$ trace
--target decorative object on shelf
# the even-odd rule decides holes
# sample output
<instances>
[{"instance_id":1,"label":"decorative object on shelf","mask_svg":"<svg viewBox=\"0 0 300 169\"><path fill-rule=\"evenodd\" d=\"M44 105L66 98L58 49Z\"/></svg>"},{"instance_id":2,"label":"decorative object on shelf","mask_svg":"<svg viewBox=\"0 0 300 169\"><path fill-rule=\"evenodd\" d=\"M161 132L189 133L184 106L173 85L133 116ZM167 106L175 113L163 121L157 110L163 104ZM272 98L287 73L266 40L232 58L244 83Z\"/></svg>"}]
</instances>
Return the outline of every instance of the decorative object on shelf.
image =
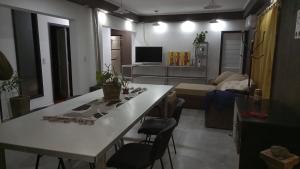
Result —
<instances>
[{"instance_id":1,"label":"decorative object on shelf","mask_svg":"<svg viewBox=\"0 0 300 169\"><path fill-rule=\"evenodd\" d=\"M196 48L198 48L199 47L201 43L205 42L206 38L206 34L209 32L206 31L201 31L198 35L198 32L194 41L193 44L195 47Z\"/></svg>"},{"instance_id":2,"label":"decorative object on shelf","mask_svg":"<svg viewBox=\"0 0 300 169\"><path fill-rule=\"evenodd\" d=\"M283 160L288 158L289 156L290 158L290 153L288 149L284 147L280 146L272 146L270 149L273 156L279 159Z\"/></svg>"},{"instance_id":3,"label":"decorative object on shelf","mask_svg":"<svg viewBox=\"0 0 300 169\"><path fill-rule=\"evenodd\" d=\"M260 152L260 156L265 162L268 165L269 169L293 169L299 162L299 158L297 155L290 153L288 149L284 147L280 146L272 146L271 148Z\"/></svg>"},{"instance_id":4,"label":"decorative object on shelf","mask_svg":"<svg viewBox=\"0 0 300 169\"><path fill-rule=\"evenodd\" d=\"M180 51L182 52L176 51L171 51L169 52L168 53L168 65L173 66L187 66L191 65L191 53L188 51Z\"/></svg>"},{"instance_id":5,"label":"decorative object on shelf","mask_svg":"<svg viewBox=\"0 0 300 169\"><path fill-rule=\"evenodd\" d=\"M202 76L207 77L207 74L208 70L207 72L208 58L208 44L207 42L203 42L199 44L197 45L199 46L195 46L195 54L193 67L194 66L200 69L201 69L202 73L203 73Z\"/></svg>"},{"instance_id":6,"label":"decorative object on shelf","mask_svg":"<svg viewBox=\"0 0 300 169\"><path fill-rule=\"evenodd\" d=\"M195 49L195 53L194 66L198 67L202 67L207 65L208 46L208 44L206 41L205 43L207 31L202 31L201 33L197 34L195 39L193 43Z\"/></svg>"},{"instance_id":7,"label":"decorative object on shelf","mask_svg":"<svg viewBox=\"0 0 300 169\"><path fill-rule=\"evenodd\" d=\"M174 52L176 53L175 56L175 65L178 66L180 65L180 52Z\"/></svg>"},{"instance_id":8,"label":"decorative object on shelf","mask_svg":"<svg viewBox=\"0 0 300 169\"><path fill-rule=\"evenodd\" d=\"M169 51L168 54L168 65L175 65L175 52L171 51Z\"/></svg>"},{"instance_id":9,"label":"decorative object on shelf","mask_svg":"<svg viewBox=\"0 0 300 169\"><path fill-rule=\"evenodd\" d=\"M258 103L262 100L262 90L260 89L255 89L254 94L254 100L257 104Z\"/></svg>"},{"instance_id":10,"label":"decorative object on shelf","mask_svg":"<svg viewBox=\"0 0 300 169\"><path fill-rule=\"evenodd\" d=\"M191 61L190 56L190 52L181 52L181 64L179 65L185 66L189 66Z\"/></svg>"},{"instance_id":11,"label":"decorative object on shelf","mask_svg":"<svg viewBox=\"0 0 300 169\"><path fill-rule=\"evenodd\" d=\"M10 103L13 117L18 117L29 112L30 112L30 97L28 96L22 95L19 89L19 88L21 81L15 73L9 80L6 80L2 82L1 87L1 91L8 92L14 92L16 91L18 95L10 98Z\"/></svg>"},{"instance_id":12,"label":"decorative object on shelf","mask_svg":"<svg viewBox=\"0 0 300 169\"><path fill-rule=\"evenodd\" d=\"M96 78L98 85L102 87L103 89L104 98L106 101L113 100L120 100L121 84L122 86L121 81L118 77L117 73L115 71L113 67L111 70L110 66L108 66L106 65L107 68L108 69L102 72L97 71L96 74Z\"/></svg>"}]
</instances>

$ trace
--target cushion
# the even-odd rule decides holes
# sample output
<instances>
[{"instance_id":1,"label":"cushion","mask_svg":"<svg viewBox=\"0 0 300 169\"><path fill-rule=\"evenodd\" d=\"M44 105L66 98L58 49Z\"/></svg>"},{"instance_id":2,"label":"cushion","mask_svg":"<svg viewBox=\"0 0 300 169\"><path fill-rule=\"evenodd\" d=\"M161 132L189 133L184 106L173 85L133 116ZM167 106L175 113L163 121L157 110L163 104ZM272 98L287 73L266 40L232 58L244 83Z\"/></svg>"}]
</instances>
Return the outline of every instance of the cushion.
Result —
<instances>
[{"instance_id":1,"label":"cushion","mask_svg":"<svg viewBox=\"0 0 300 169\"><path fill-rule=\"evenodd\" d=\"M235 73L233 74L227 78L222 82L217 85L217 89L221 88L221 87L225 82L232 81L241 81L246 79L249 77L247 75L243 75L238 73Z\"/></svg>"},{"instance_id":2,"label":"cushion","mask_svg":"<svg viewBox=\"0 0 300 169\"><path fill-rule=\"evenodd\" d=\"M179 94L186 95L202 96L206 96L207 93L216 89L216 86L214 85L197 84L188 83L181 83L175 87L176 94L179 95Z\"/></svg>"},{"instance_id":3,"label":"cushion","mask_svg":"<svg viewBox=\"0 0 300 169\"><path fill-rule=\"evenodd\" d=\"M151 157L150 157L152 146L150 145L145 144L131 143L132 144L127 144L125 145L118 151L108 160L107 165L109 167L119 168L126 169L138 169L145 168L151 165Z\"/></svg>"},{"instance_id":4,"label":"cushion","mask_svg":"<svg viewBox=\"0 0 300 169\"><path fill-rule=\"evenodd\" d=\"M241 81L246 79L249 77L246 75L241 74L237 73L235 73L233 74L224 80L223 82L230 81Z\"/></svg>"},{"instance_id":5,"label":"cushion","mask_svg":"<svg viewBox=\"0 0 300 169\"><path fill-rule=\"evenodd\" d=\"M167 126L167 119L155 118L151 119L148 119L144 121L138 131L138 133L141 133L151 135L156 135L161 131Z\"/></svg>"},{"instance_id":6,"label":"cushion","mask_svg":"<svg viewBox=\"0 0 300 169\"><path fill-rule=\"evenodd\" d=\"M248 79L244 79L246 80L238 81L230 81L224 82L220 87L219 85L217 89L220 90L224 91L230 89L238 90L243 91L249 90L248 89Z\"/></svg>"},{"instance_id":7,"label":"cushion","mask_svg":"<svg viewBox=\"0 0 300 169\"><path fill-rule=\"evenodd\" d=\"M234 74L234 72L226 71L222 73L214 80L215 85L216 84L218 84L224 81L225 79Z\"/></svg>"}]
</instances>

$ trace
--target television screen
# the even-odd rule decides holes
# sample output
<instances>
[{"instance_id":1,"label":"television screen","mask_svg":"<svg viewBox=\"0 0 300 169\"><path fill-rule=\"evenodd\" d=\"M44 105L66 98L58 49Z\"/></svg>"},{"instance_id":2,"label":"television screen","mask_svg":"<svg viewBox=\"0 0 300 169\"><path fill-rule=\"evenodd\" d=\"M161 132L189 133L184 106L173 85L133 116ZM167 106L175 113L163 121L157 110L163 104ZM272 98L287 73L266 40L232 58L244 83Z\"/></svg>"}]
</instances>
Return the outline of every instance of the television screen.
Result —
<instances>
[{"instance_id":1,"label":"television screen","mask_svg":"<svg viewBox=\"0 0 300 169\"><path fill-rule=\"evenodd\" d=\"M162 62L162 47L136 47L136 62Z\"/></svg>"}]
</instances>

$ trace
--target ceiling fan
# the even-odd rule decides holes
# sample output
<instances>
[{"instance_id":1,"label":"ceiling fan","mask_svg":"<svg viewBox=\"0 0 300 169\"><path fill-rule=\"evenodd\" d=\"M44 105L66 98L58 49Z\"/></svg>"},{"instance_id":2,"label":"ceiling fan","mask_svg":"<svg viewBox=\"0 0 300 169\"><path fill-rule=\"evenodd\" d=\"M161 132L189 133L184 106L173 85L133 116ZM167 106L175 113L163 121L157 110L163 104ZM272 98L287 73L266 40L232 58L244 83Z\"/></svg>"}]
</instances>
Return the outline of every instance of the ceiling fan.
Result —
<instances>
[{"instance_id":1,"label":"ceiling fan","mask_svg":"<svg viewBox=\"0 0 300 169\"><path fill-rule=\"evenodd\" d=\"M204 9L215 9L220 8L223 6L216 4L214 0L210 0L209 4L205 6L204 5Z\"/></svg>"},{"instance_id":2,"label":"ceiling fan","mask_svg":"<svg viewBox=\"0 0 300 169\"><path fill-rule=\"evenodd\" d=\"M222 6L221 5L217 5L214 0L210 0L209 4L205 6L204 5L204 9L212 9L210 10L221 8ZM218 20L215 18L214 18L210 20L209 23L218 23Z\"/></svg>"},{"instance_id":3,"label":"ceiling fan","mask_svg":"<svg viewBox=\"0 0 300 169\"><path fill-rule=\"evenodd\" d=\"M127 14L130 12L124 8L123 5L123 0L121 0L121 3L118 9L113 12L116 13L123 15L123 14Z\"/></svg>"}]
</instances>

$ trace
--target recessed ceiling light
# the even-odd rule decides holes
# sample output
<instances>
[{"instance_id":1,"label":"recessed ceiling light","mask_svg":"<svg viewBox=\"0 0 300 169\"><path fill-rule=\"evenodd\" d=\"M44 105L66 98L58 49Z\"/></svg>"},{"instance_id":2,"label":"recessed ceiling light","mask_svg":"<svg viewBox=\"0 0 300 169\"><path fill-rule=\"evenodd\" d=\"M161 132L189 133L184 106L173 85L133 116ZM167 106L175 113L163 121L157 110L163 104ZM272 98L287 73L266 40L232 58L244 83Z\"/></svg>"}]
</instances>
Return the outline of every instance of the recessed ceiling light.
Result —
<instances>
[{"instance_id":1,"label":"recessed ceiling light","mask_svg":"<svg viewBox=\"0 0 300 169\"><path fill-rule=\"evenodd\" d=\"M100 9L100 12L105 13L105 14L110 13L106 10L102 9Z\"/></svg>"},{"instance_id":2,"label":"recessed ceiling light","mask_svg":"<svg viewBox=\"0 0 300 169\"><path fill-rule=\"evenodd\" d=\"M153 27L155 32L161 34L161 33L165 33L167 31L168 27L169 26L165 23L160 21L155 23L157 23L156 27L154 24Z\"/></svg>"},{"instance_id":3,"label":"recessed ceiling light","mask_svg":"<svg viewBox=\"0 0 300 169\"><path fill-rule=\"evenodd\" d=\"M159 26L159 22L155 22L151 25L155 26Z\"/></svg>"},{"instance_id":4,"label":"recessed ceiling light","mask_svg":"<svg viewBox=\"0 0 300 169\"><path fill-rule=\"evenodd\" d=\"M126 18L127 21L134 22L134 20L129 18Z\"/></svg>"},{"instance_id":5,"label":"recessed ceiling light","mask_svg":"<svg viewBox=\"0 0 300 169\"><path fill-rule=\"evenodd\" d=\"M208 23L218 23L218 20L216 19L212 19L208 21L210 22Z\"/></svg>"}]
</instances>

